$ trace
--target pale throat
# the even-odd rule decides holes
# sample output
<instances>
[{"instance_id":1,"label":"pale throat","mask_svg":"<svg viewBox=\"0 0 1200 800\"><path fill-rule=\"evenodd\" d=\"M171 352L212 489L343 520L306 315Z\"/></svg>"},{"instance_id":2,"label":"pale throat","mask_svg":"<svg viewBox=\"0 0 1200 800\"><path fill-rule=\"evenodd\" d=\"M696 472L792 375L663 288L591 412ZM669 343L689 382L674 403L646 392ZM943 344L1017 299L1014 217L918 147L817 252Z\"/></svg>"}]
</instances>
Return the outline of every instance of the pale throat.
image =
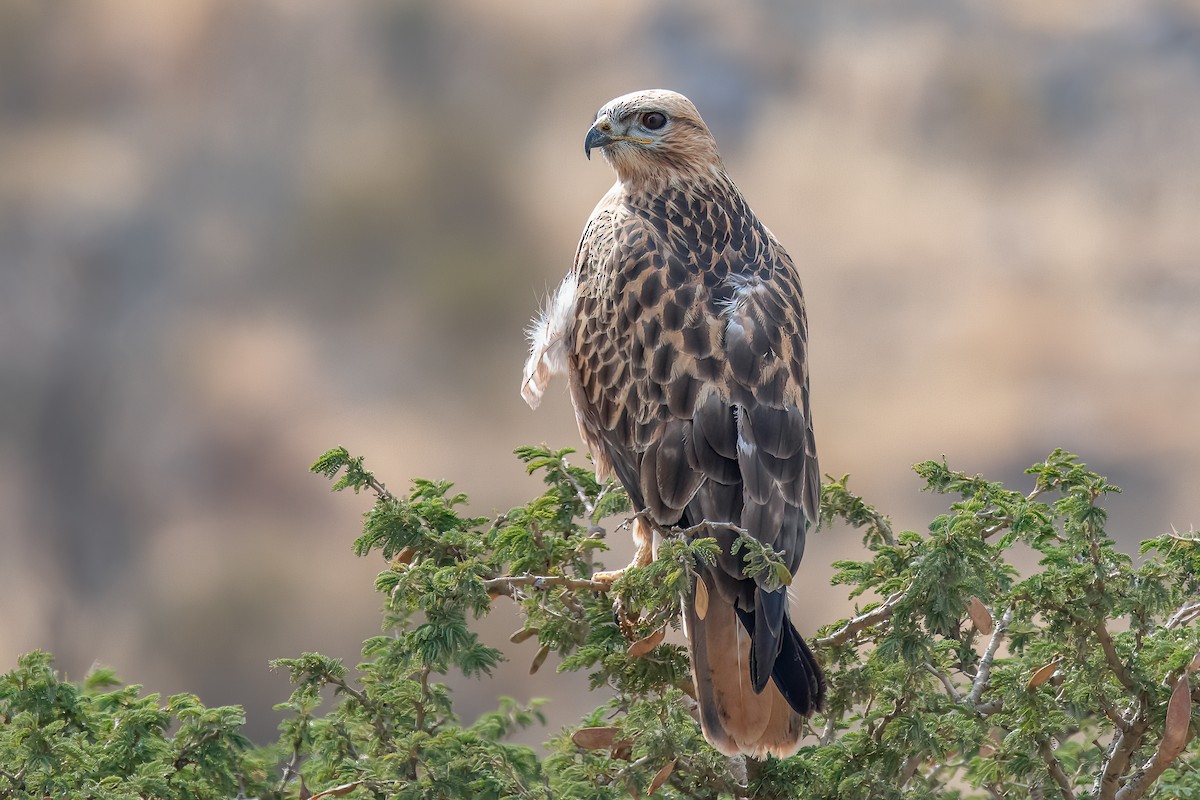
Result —
<instances>
[{"instance_id":1,"label":"pale throat","mask_svg":"<svg viewBox=\"0 0 1200 800\"><path fill-rule=\"evenodd\" d=\"M657 154L623 153L610 155L606 153L606 157L616 173L621 184L629 191L653 191L675 186L715 183L721 183L727 180L724 169L719 157L705 154L685 159L667 154Z\"/></svg>"}]
</instances>

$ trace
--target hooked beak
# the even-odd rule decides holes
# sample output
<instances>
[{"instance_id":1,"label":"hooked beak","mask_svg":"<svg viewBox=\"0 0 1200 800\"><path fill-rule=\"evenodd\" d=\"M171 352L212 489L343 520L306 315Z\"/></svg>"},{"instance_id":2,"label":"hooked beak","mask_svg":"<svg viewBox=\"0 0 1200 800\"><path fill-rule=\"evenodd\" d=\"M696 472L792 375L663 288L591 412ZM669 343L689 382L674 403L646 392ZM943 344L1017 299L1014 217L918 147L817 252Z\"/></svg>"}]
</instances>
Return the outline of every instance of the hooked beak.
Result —
<instances>
[{"instance_id":1,"label":"hooked beak","mask_svg":"<svg viewBox=\"0 0 1200 800\"><path fill-rule=\"evenodd\" d=\"M594 124L589 130L585 139L585 155L590 161L590 154L593 148L603 147L614 141L609 132L603 131Z\"/></svg>"}]
</instances>

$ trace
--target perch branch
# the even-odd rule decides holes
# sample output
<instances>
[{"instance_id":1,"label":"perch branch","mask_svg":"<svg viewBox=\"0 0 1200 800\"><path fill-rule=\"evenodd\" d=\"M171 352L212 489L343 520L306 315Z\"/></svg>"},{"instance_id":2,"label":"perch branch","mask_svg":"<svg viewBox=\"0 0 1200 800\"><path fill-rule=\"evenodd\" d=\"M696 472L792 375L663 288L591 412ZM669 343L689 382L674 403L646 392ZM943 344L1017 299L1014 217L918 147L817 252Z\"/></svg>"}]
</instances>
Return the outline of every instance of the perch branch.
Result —
<instances>
[{"instance_id":1,"label":"perch branch","mask_svg":"<svg viewBox=\"0 0 1200 800\"><path fill-rule=\"evenodd\" d=\"M823 648L837 646L850 640L858 633L891 617L896 607L903 598L906 590L901 590L891 595L881 604L871 611L856 616L830 635L813 640L816 645Z\"/></svg>"},{"instance_id":2,"label":"perch branch","mask_svg":"<svg viewBox=\"0 0 1200 800\"><path fill-rule=\"evenodd\" d=\"M561 576L521 575L523 576L503 576L485 580L483 585L489 594L513 597L518 587L532 587L536 589L544 589L554 587L564 587L570 589L601 592L608 591L609 584L599 581Z\"/></svg>"}]
</instances>

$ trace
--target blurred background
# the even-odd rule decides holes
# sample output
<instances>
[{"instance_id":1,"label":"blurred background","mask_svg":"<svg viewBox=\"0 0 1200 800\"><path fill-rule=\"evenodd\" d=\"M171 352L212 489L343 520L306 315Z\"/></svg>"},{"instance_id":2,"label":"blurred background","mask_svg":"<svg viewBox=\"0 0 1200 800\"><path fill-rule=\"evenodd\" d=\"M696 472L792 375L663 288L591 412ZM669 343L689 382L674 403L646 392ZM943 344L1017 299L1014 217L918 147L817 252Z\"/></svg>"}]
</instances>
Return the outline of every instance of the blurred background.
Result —
<instances>
[{"instance_id":1,"label":"blurred background","mask_svg":"<svg viewBox=\"0 0 1200 800\"><path fill-rule=\"evenodd\" d=\"M0 9L0 671L30 648L49 648L72 679L98 661L156 692L196 691L207 704L245 703L255 739L269 741L289 685L266 661L315 649L356 663L361 640L377 631L379 602L370 582L383 563L350 553L368 497L335 494L306 468L324 449L343 443L397 491L413 477L453 478L481 516L502 512L539 492L510 453L521 443L579 444L563 386L534 414L517 396L527 319L569 266L583 222L613 178L605 163L583 159L582 139L598 106L639 87L674 87L697 102L748 200L796 258L808 297L815 420L823 472L842 475L904 528L923 529L943 500L921 494L910 464L945 454L952 466L1027 485L1021 469L1063 445L1126 489L1109 503L1113 532L1132 553L1139 539L1200 520L1200 3L1099 0L852 0L697 2L174 0L7 0ZM536 644L522 644L492 681L456 680L468 719L502 695L551 697L552 730L598 703L580 676L526 675ZM809 539L798 619L804 633L847 613L844 590L827 588L830 561L860 552L857 533L828 529ZM516 624L505 608L488 622L490 641L501 643Z\"/></svg>"}]
</instances>

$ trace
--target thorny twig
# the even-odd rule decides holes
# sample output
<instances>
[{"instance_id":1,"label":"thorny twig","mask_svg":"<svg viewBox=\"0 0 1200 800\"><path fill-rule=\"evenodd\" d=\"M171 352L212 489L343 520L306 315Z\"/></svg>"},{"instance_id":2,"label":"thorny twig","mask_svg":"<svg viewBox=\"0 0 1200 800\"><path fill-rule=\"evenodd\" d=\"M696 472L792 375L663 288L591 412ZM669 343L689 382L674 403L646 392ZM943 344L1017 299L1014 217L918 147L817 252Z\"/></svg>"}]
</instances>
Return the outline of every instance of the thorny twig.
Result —
<instances>
[{"instance_id":1,"label":"thorny twig","mask_svg":"<svg viewBox=\"0 0 1200 800\"><path fill-rule=\"evenodd\" d=\"M301 739L298 737L294 744L291 756L288 762L283 767L281 778L278 785L277 793L282 795L289 782L299 774L298 770L301 758Z\"/></svg>"},{"instance_id":2,"label":"thorny twig","mask_svg":"<svg viewBox=\"0 0 1200 800\"><path fill-rule=\"evenodd\" d=\"M368 487L372 489L380 500L385 501L391 501L395 499L394 495L386 488L384 484L372 475L368 475L366 481Z\"/></svg>"}]
</instances>

